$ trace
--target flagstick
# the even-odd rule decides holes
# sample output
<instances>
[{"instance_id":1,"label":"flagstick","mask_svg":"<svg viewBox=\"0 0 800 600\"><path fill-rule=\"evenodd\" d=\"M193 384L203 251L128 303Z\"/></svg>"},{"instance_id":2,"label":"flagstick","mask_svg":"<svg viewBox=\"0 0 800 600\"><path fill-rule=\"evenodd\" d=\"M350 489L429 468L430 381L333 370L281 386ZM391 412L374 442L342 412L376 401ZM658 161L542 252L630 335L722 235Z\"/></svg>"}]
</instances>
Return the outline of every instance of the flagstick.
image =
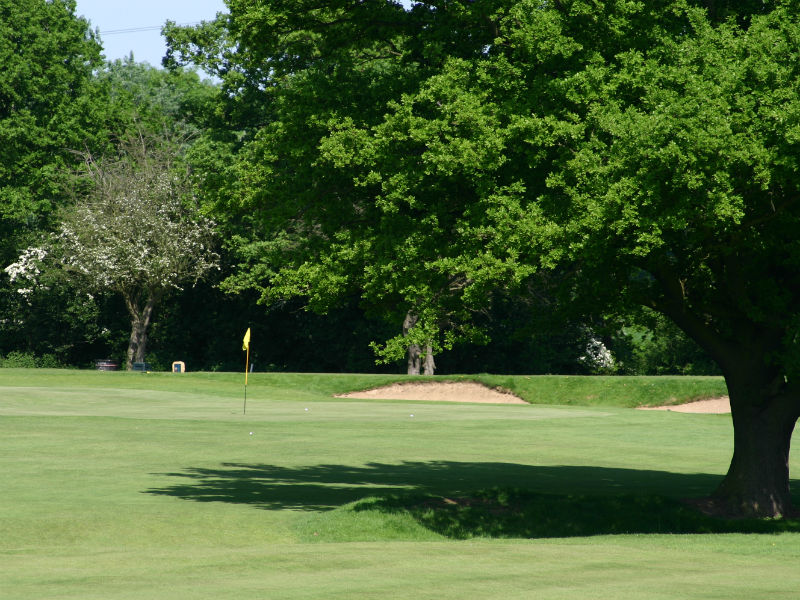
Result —
<instances>
[{"instance_id":1,"label":"flagstick","mask_svg":"<svg viewBox=\"0 0 800 600\"><path fill-rule=\"evenodd\" d=\"M249 343L247 346L246 358L245 373L244 403L243 414L246 414L246 410L247 388L247 383L249 363Z\"/></svg>"}]
</instances>

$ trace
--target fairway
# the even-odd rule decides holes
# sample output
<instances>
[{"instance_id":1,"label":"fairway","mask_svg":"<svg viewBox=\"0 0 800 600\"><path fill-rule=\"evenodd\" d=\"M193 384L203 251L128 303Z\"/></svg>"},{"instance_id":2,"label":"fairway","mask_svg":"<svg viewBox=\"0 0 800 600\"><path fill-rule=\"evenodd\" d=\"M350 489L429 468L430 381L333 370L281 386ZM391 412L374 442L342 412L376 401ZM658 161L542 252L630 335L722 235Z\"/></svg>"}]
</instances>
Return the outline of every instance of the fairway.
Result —
<instances>
[{"instance_id":1,"label":"fairway","mask_svg":"<svg viewBox=\"0 0 800 600\"><path fill-rule=\"evenodd\" d=\"M731 416L646 412L598 401L516 406L333 398L334 394L402 379L388 376L252 374L244 413L242 377L234 374L144 374L35 370L0 370L0 599L217 598L411 598L418 599L597 598L794 598L799 587L800 529L795 522L719 524L691 516L676 500L710 493L726 471L731 451ZM519 387L531 390L537 379L526 378ZM702 396L709 381L696 378ZM644 377L640 385L662 385ZM616 385L598 378L598 387Z\"/></svg>"}]
</instances>

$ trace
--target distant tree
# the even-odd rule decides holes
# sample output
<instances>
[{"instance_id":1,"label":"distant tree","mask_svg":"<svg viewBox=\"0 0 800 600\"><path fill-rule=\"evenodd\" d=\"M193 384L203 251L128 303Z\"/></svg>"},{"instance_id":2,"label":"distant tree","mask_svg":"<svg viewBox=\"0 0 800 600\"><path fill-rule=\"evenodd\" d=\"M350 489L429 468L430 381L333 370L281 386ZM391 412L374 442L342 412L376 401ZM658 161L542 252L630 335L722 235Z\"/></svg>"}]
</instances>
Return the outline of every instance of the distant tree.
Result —
<instances>
[{"instance_id":1,"label":"distant tree","mask_svg":"<svg viewBox=\"0 0 800 600\"><path fill-rule=\"evenodd\" d=\"M26 286L18 258L27 246L36 246L58 227L60 211L87 192L87 180L73 177L87 153L94 157L114 156L117 140L127 139L140 131L158 132L169 131L172 138L181 140L180 153L185 153L213 116L217 86L184 69L167 71L129 60L102 63L101 44L84 19L75 16L75 2L63 0L0 1L0 112L0 270L10 264L9 275L16 273L14 279L0 277L0 353L18 349L35 354L51 353L72 364L86 364L90 358L107 354L110 347L119 346L120 333L119 304L111 295L74 287L79 281L47 268L53 257L49 255L35 285ZM189 188L185 180L180 187Z\"/></svg>"},{"instance_id":2,"label":"distant tree","mask_svg":"<svg viewBox=\"0 0 800 600\"><path fill-rule=\"evenodd\" d=\"M28 236L36 236L39 229L49 225L57 207L67 199L62 185L66 173L77 161L69 151L74 148L93 147L93 141L105 133L104 105L92 80L92 72L102 65L100 45L85 19L75 16L75 0L0 0L0 153L0 262L6 266L16 255Z\"/></svg>"},{"instance_id":3,"label":"distant tree","mask_svg":"<svg viewBox=\"0 0 800 600\"><path fill-rule=\"evenodd\" d=\"M0 270L14 262L24 247L34 244L55 227L59 208L70 202L70 173L81 160L71 149L85 148L102 153L108 140L109 104L102 87L97 85L92 73L102 67L101 45L86 20L75 15L75 2L70 0L0 0L0 164ZM18 284L3 276L0 280L0 354L15 350L41 354L55 354L64 359L79 347L87 348L98 338L98 330L91 324L97 309L87 297L65 287L39 286L36 294L20 294Z\"/></svg>"},{"instance_id":4,"label":"distant tree","mask_svg":"<svg viewBox=\"0 0 800 600\"><path fill-rule=\"evenodd\" d=\"M86 195L62 213L62 221L53 246L54 259L72 280L89 291L113 291L123 298L131 319L131 330L127 353L127 369L134 363L144 361L149 328L155 307L170 290L180 289L183 284L199 280L218 265L218 256L213 249L214 237L213 222L201 216L189 192L186 174L175 163L174 149L166 140L141 137L121 141L118 156L101 158L85 155L86 172L92 185Z\"/></svg>"},{"instance_id":5,"label":"distant tree","mask_svg":"<svg viewBox=\"0 0 800 600\"><path fill-rule=\"evenodd\" d=\"M133 128L134 132L142 127L157 130L168 122L172 137L179 136L195 141L210 121L213 121L219 87L210 81L201 79L197 72L189 69L176 68L169 71L135 61L131 57L108 62L95 76L98 85L104 88L115 111L121 118L117 126L121 129ZM115 131L119 136L123 131Z\"/></svg>"}]
</instances>

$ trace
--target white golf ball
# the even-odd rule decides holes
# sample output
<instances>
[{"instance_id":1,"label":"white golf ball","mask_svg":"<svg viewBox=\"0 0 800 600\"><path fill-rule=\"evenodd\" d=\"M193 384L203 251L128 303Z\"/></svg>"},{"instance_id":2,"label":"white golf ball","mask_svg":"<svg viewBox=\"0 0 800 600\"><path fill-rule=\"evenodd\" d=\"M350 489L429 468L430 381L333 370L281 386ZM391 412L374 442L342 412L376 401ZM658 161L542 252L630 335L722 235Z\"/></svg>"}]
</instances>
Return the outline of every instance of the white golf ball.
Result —
<instances>
[{"instance_id":1,"label":"white golf ball","mask_svg":"<svg viewBox=\"0 0 800 600\"><path fill-rule=\"evenodd\" d=\"M413 418L414 416L414 414L412 414L409 416Z\"/></svg>"},{"instance_id":2,"label":"white golf ball","mask_svg":"<svg viewBox=\"0 0 800 600\"><path fill-rule=\"evenodd\" d=\"M307 412L310 410L307 408L303 409Z\"/></svg>"},{"instance_id":3,"label":"white golf ball","mask_svg":"<svg viewBox=\"0 0 800 600\"><path fill-rule=\"evenodd\" d=\"M249 434L249 435L253 435L253 434L252 430Z\"/></svg>"}]
</instances>

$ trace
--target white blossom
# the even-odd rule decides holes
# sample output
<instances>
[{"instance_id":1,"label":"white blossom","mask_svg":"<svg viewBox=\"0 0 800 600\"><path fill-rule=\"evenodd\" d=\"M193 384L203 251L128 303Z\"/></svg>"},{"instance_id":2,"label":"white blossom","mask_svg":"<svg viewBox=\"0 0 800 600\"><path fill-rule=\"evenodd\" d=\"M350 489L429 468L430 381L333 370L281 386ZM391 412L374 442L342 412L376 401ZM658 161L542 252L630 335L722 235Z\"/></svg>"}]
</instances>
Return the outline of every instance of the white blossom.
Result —
<instances>
[{"instance_id":1,"label":"white blossom","mask_svg":"<svg viewBox=\"0 0 800 600\"><path fill-rule=\"evenodd\" d=\"M587 343L584 355L580 356L578 360L586 365L594 371L609 371L614 369L615 365L615 361L611 352L599 339L592 337Z\"/></svg>"},{"instance_id":2,"label":"white blossom","mask_svg":"<svg viewBox=\"0 0 800 600\"><path fill-rule=\"evenodd\" d=\"M160 290L181 289L184 282L197 280L210 269L217 268L218 255L210 249L213 236L213 223L187 210L176 195L164 193L165 185L159 177L155 182L139 181L134 189L118 196L111 195L77 205L69 220L63 223L56 237L62 249L61 262L65 268L80 275L92 289L110 289L123 292L134 287Z\"/></svg>"},{"instance_id":3,"label":"white blossom","mask_svg":"<svg viewBox=\"0 0 800 600\"><path fill-rule=\"evenodd\" d=\"M18 285L16 290L29 304L31 296L39 285L38 281L41 274L42 263L49 252L45 248L37 247L30 247L24 250L16 262L7 266L4 270L8 275L12 283Z\"/></svg>"},{"instance_id":4,"label":"white blossom","mask_svg":"<svg viewBox=\"0 0 800 600\"><path fill-rule=\"evenodd\" d=\"M22 280L35 282L41 273L40 267L47 254L47 250L39 247L28 247L20 256L17 262L8 265L4 270L9 276L12 283Z\"/></svg>"}]
</instances>

